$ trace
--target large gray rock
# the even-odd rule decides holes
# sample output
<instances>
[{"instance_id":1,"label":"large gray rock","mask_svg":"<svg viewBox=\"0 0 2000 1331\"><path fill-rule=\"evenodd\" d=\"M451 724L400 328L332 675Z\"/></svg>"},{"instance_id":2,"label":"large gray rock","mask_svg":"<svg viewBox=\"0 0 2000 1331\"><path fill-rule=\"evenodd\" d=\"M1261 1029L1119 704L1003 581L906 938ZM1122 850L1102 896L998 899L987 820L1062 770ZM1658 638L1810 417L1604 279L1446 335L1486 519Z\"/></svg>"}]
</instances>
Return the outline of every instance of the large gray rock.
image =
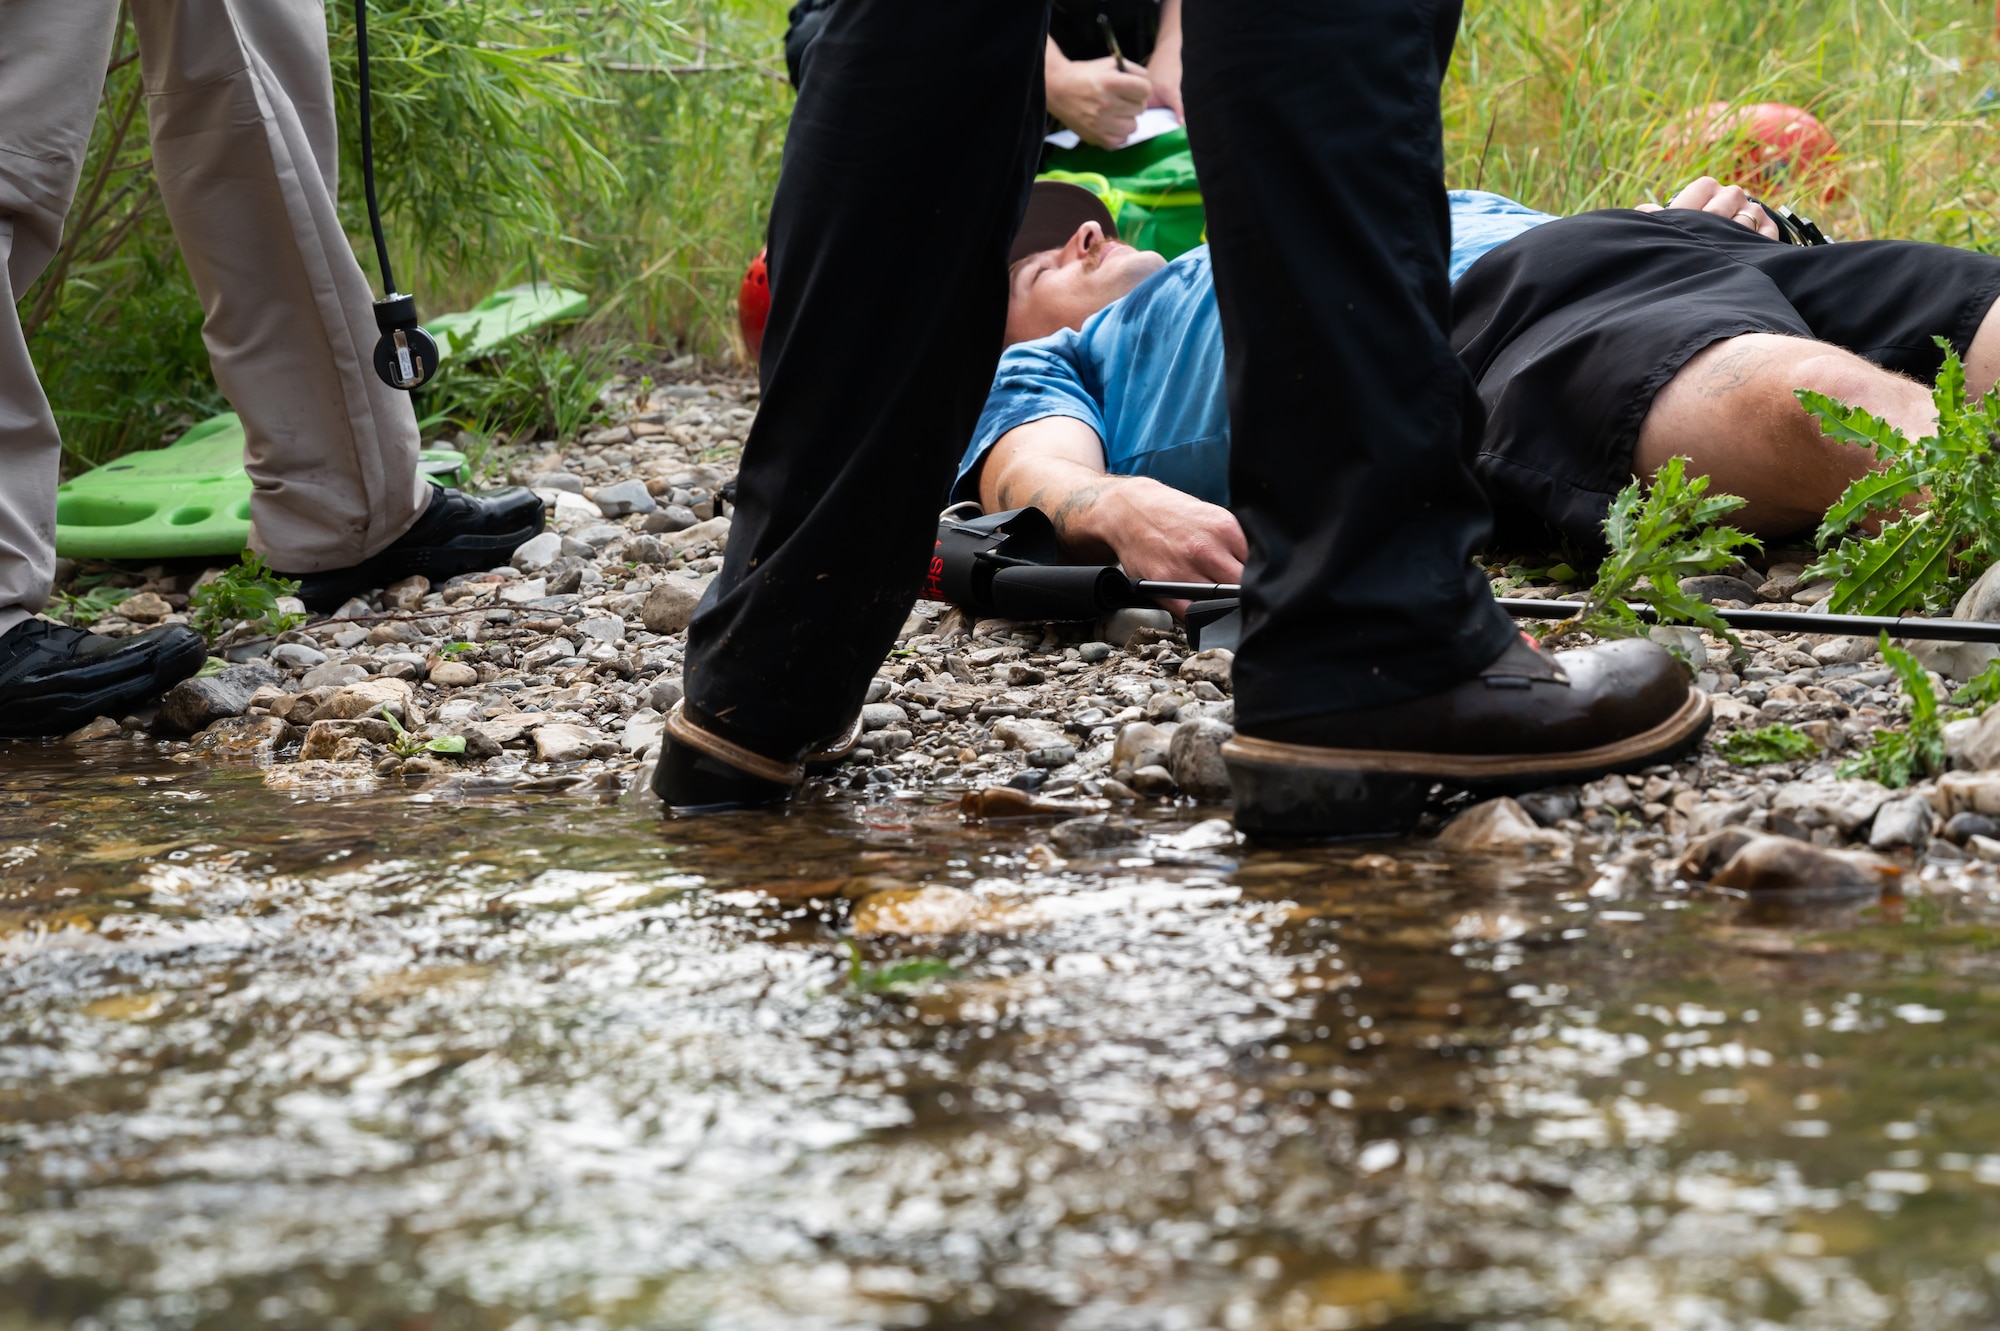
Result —
<instances>
[{"instance_id":1,"label":"large gray rock","mask_svg":"<svg viewBox=\"0 0 2000 1331\"><path fill-rule=\"evenodd\" d=\"M1933 814L1929 802L1921 795L1907 795L1886 802L1877 810L1870 832L1869 845L1876 850L1903 848L1923 849L1929 842Z\"/></svg>"},{"instance_id":2,"label":"large gray rock","mask_svg":"<svg viewBox=\"0 0 2000 1331\"><path fill-rule=\"evenodd\" d=\"M183 680L167 693L158 715L158 728L168 734L192 735L223 719L242 715L259 688L280 685L282 678L278 671L263 662L253 662L231 667L212 677Z\"/></svg>"},{"instance_id":3,"label":"large gray rock","mask_svg":"<svg viewBox=\"0 0 2000 1331\"><path fill-rule=\"evenodd\" d=\"M1754 893L1844 889L1855 890L1881 889L1899 875L1895 865L1867 852L1831 850L1785 837L1762 835L1746 842L1712 878L1712 885Z\"/></svg>"},{"instance_id":4,"label":"large gray rock","mask_svg":"<svg viewBox=\"0 0 2000 1331\"><path fill-rule=\"evenodd\" d=\"M1898 644L1912 653L1925 667L1951 679L1963 681L1971 678L2000 656L2000 647L1982 643L1957 643L1934 640L1900 640ZM1952 618L1980 622L2000 622L2000 564L1995 564L1984 573L1960 599L1954 609Z\"/></svg>"},{"instance_id":5,"label":"large gray rock","mask_svg":"<svg viewBox=\"0 0 2000 1331\"><path fill-rule=\"evenodd\" d=\"M1788 784L1779 790L1772 804L1772 814L1788 817L1805 829L1830 826L1849 836L1868 823L1892 793L1876 782L1857 780L1826 780Z\"/></svg>"},{"instance_id":6,"label":"large gray rock","mask_svg":"<svg viewBox=\"0 0 2000 1331\"><path fill-rule=\"evenodd\" d=\"M527 573L539 573L551 567L562 554L563 537L558 533L551 531L544 531L517 547L510 559L512 567Z\"/></svg>"},{"instance_id":7,"label":"large gray rock","mask_svg":"<svg viewBox=\"0 0 2000 1331\"><path fill-rule=\"evenodd\" d=\"M1120 730L1114 745L1111 767L1115 778L1126 781L1140 768L1167 765L1173 733L1178 726L1162 727L1143 721L1128 723Z\"/></svg>"},{"instance_id":8,"label":"large gray rock","mask_svg":"<svg viewBox=\"0 0 2000 1331\"><path fill-rule=\"evenodd\" d=\"M599 488L590 497L606 518L619 518L635 513L652 513L658 506L642 481L627 480Z\"/></svg>"},{"instance_id":9,"label":"large gray rock","mask_svg":"<svg viewBox=\"0 0 2000 1331\"><path fill-rule=\"evenodd\" d=\"M1229 797L1232 789L1231 779L1221 753L1221 746L1233 737L1233 728L1219 721L1203 718L1181 723L1174 732L1169 748L1169 770L1182 793L1201 799L1220 799Z\"/></svg>"},{"instance_id":10,"label":"large gray rock","mask_svg":"<svg viewBox=\"0 0 2000 1331\"><path fill-rule=\"evenodd\" d=\"M1758 588L1739 578L1726 575L1701 575L1684 578L1679 581L1679 588L1684 594L1709 603L1719 600L1733 600L1748 605L1757 605L1761 599Z\"/></svg>"},{"instance_id":11,"label":"large gray rock","mask_svg":"<svg viewBox=\"0 0 2000 1331\"><path fill-rule=\"evenodd\" d=\"M1969 734L1961 737L1956 732L1948 736L1948 751L1956 765L1976 771L1985 771L2000 768L2000 706L1990 708L1979 718Z\"/></svg>"},{"instance_id":12,"label":"large gray rock","mask_svg":"<svg viewBox=\"0 0 2000 1331\"><path fill-rule=\"evenodd\" d=\"M1226 692L1230 689L1234 652L1223 648L1211 648L1199 652L1183 661L1178 670L1179 677L1192 683L1207 682Z\"/></svg>"},{"instance_id":13,"label":"large gray rock","mask_svg":"<svg viewBox=\"0 0 2000 1331\"><path fill-rule=\"evenodd\" d=\"M641 609L641 620L648 631L662 634L677 633L686 629L709 585L708 581L669 576L654 583Z\"/></svg>"},{"instance_id":14,"label":"large gray rock","mask_svg":"<svg viewBox=\"0 0 2000 1331\"><path fill-rule=\"evenodd\" d=\"M1542 827L1513 798L1501 797L1477 804L1457 816L1437 837L1439 848L1466 853L1504 853L1566 858L1574 851L1573 839L1561 831Z\"/></svg>"}]
</instances>

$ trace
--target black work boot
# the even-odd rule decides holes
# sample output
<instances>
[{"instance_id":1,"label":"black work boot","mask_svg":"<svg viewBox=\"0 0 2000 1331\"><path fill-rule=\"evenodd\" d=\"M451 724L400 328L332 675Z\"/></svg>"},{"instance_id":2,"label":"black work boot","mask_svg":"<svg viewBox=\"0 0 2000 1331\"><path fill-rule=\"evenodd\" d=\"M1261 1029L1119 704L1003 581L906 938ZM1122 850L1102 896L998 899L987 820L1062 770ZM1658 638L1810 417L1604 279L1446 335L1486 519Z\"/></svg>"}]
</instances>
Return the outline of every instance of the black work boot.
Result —
<instances>
[{"instance_id":1,"label":"black work boot","mask_svg":"<svg viewBox=\"0 0 2000 1331\"><path fill-rule=\"evenodd\" d=\"M668 713L653 779L653 790L671 812L689 814L775 806L789 801L804 776L803 763L783 763L754 752L717 733L713 723L689 713L684 699Z\"/></svg>"},{"instance_id":2,"label":"black work boot","mask_svg":"<svg viewBox=\"0 0 2000 1331\"><path fill-rule=\"evenodd\" d=\"M1415 825L1433 783L1495 793L1582 781L1668 761L1696 745L1710 721L1707 696L1691 686L1684 666L1650 640L1625 640L1552 655L1523 635L1477 676L1440 694L1375 707L1329 712L1241 731L1222 747L1233 785L1237 825L1245 834L1296 837L1392 836Z\"/></svg>"},{"instance_id":3,"label":"black work boot","mask_svg":"<svg viewBox=\"0 0 2000 1331\"><path fill-rule=\"evenodd\" d=\"M0 636L0 737L43 737L65 734L101 715L120 716L201 670L208 652L202 636L184 626L167 626L116 640L40 619L29 619Z\"/></svg>"},{"instance_id":4,"label":"black work boot","mask_svg":"<svg viewBox=\"0 0 2000 1331\"><path fill-rule=\"evenodd\" d=\"M435 583L459 574L487 570L505 562L518 547L544 530L544 503L530 490L516 486L477 496L435 486L427 509L404 534L376 555L351 567L304 574L280 574L300 582L297 594L310 610L335 610L348 599L421 573Z\"/></svg>"}]
</instances>

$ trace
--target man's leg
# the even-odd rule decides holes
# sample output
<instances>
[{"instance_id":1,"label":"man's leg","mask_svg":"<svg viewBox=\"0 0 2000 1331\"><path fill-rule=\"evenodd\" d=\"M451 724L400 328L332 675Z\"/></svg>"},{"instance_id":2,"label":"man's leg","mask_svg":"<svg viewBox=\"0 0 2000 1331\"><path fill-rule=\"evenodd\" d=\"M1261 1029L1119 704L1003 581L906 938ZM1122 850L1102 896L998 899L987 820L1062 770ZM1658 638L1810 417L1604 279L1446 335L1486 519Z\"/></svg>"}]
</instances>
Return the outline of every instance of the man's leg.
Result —
<instances>
[{"instance_id":1,"label":"man's leg","mask_svg":"<svg viewBox=\"0 0 2000 1331\"><path fill-rule=\"evenodd\" d=\"M1270 0L1251 6L1188 0L1185 18L1190 135L1204 184L1230 381L1233 501L1248 538L1245 633L1236 668L1238 736L1227 745L1239 826L1256 834L1329 835L1395 832L1415 822L1433 781L1521 787L1584 778L1659 761L1698 739L1708 714L1677 664L1654 644L1635 640L1556 658L1522 643L1471 560L1490 530L1490 514L1467 466L1479 411L1468 374L1449 345L1448 220L1437 97L1458 21L1459 2Z\"/></svg>"},{"instance_id":2,"label":"man's leg","mask_svg":"<svg viewBox=\"0 0 2000 1331\"><path fill-rule=\"evenodd\" d=\"M100 715L121 717L152 695L198 671L207 653L201 637L182 625L115 640L36 618L51 592L61 439L29 357L15 306L55 254L81 169L108 63L117 10L115 0L9 0L0 10L0 737L59 735Z\"/></svg>"},{"instance_id":3,"label":"man's leg","mask_svg":"<svg viewBox=\"0 0 2000 1331\"><path fill-rule=\"evenodd\" d=\"M916 595L954 462L971 433L997 362L1006 307L1006 255L1023 207L1043 128L1040 78L1047 6L1012 0L840 0L818 41L791 125L769 233L773 304L762 352L764 400L746 447L731 538L715 589L691 625L686 667L688 729L670 730L657 784L667 803L685 807L780 798L796 776L796 760L851 719ZM747 764L761 769L763 782L732 795L725 788Z\"/></svg>"},{"instance_id":4,"label":"man's leg","mask_svg":"<svg viewBox=\"0 0 2000 1331\"><path fill-rule=\"evenodd\" d=\"M1249 539L1245 635L1236 667L1237 721L1246 727L1432 693L1471 676L1499 655L1515 634L1472 562L1491 527L1486 503L1465 462L1466 430L1479 422L1468 375L1449 345L1448 220L1443 182L1439 90L1455 31L1458 1L1364 0L1336 5L1290 0L1241 7L1189 0L1186 14L1190 135L1204 187L1230 377L1233 505Z\"/></svg>"},{"instance_id":5,"label":"man's leg","mask_svg":"<svg viewBox=\"0 0 2000 1331\"><path fill-rule=\"evenodd\" d=\"M370 288L353 254L336 209L336 134L324 11L319 0L135 0L133 7L143 58L155 168L170 220L205 310L204 334L217 382L245 420L247 468L254 482L252 544L277 567L297 574L346 567L377 553L409 529L428 504L430 487L417 474L418 432L408 397L379 382L370 365L376 332Z\"/></svg>"},{"instance_id":6,"label":"man's leg","mask_svg":"<svg viewBox=\"0 0 2000 1331\"><path fill-rule=\"evenodd\" d=\"M89 140L115 30L118 0L11 0L0 12L0 635L43 607L50 593L54 557L55 513L61 449L57 427L32 365L15 307L55 255Z\"/></svg>"},{"instance_id":7,"label":"man's leg","mask_svg":"<svg viewBox=\"0 0 2000 1331\"><path fill-rule=\"evenodd\" d=\"M1709 476L1712 490L1737 495L1749 501L1730 521L1760 536L1783 537L1814 529L1848 484L1870 470L1871 455L1863 449L1827 438L1794 394L1805 388L1871 411L1914 437L1935 433L1936 417L1928 387L1827 343L1757 332L1725 339L1694 356L1657 395L1644 421L1633 459L1634 472L1648 478L1672 456L1688 458L1690 473Z\"/></svg>"}]
</instances>

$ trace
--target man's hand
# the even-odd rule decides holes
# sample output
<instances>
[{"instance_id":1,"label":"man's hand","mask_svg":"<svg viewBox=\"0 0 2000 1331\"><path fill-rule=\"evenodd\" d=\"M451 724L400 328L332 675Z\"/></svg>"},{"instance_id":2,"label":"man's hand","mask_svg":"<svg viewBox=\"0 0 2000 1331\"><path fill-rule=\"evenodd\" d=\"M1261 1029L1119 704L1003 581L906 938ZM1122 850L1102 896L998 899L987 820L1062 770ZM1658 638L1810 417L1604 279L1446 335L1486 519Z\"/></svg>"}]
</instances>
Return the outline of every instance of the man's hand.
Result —
<instances>
[{"instance_id":1,"label":"man's hand","mask_svg":"<svg viewBox=\"0 0 2000 1331\"><path fill-rule=\"evenodd\" d=\"M1770 239L1781 240L1781 234L1775 221L1739 186L1722 184L1713 177L1704 176L1685 187L1670 200L1663 210L1682 209L1706 212L1729 219ZM1647 212L1663 212L1661 205L1642 203L1635 210Z\"/></svg>"},{"instance_id":2,"label":"man's hand","mask_svg":"<svg viewBox=\"0 0 2000 1331\"><path fill-rule=\"evenodd\" d=\"M1230 512L1148 478L1106 475L1102 444L1090 426L1068 417L1050 417L1013 429L999 439L983 463L980 478L980 500L989 513L1032 505L1050 516L1067 557L1073 560L1116 560L1134 579L1212 583L1240 583L1248 546L1241 528ZM1162 602L1177 615L1185 612L1187 602Z\"/></svg>"},{"instance_id":3,"label":"man's hand","mask_svg":"<svg viewBox=\"0 0 2000 1331\"><path fill-rule=\"evenodd\" d=\"M1052 41L1048 44L1045 62L1046 103L1051 114L1087 142L1103 148L1121 148L1137 127L1137 118L1155 93L1146 68L1127 60L1125 71L1118 70L1115 57L1084 61L1068 61Z\"/></svg>"}]
</instances>

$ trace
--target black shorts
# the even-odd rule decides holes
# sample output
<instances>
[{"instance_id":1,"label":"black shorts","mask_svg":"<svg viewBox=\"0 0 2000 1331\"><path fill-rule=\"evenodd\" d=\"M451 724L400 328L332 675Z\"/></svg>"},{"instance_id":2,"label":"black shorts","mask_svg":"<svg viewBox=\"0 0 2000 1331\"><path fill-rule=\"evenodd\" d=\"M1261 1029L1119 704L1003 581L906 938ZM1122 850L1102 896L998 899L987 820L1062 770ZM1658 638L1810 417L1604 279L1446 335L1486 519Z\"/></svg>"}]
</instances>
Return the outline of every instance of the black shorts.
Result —
<instances>
[{"instance_id":1,"label":"black shorts","mask_svg":"<svg viewBox=\"0 0 2000 1331\"><path fill-rule=\"evenodd\" d=\"M1475 377L1488 417L1474 467L1493 503L1502 541L1544 538L1549 527L1586 550L1603 550L1601 523L1615 493L1629 483L1639 431L1657 393L1697 353L1719 340L1749 332L1773 333L1824 341L1929 384L1943 361L1933 336L1944 336L1963 355L2000 291L2000 257L1918 242L1875 241L1802 248L1767 239L1727 219L1685 209L1654 213L1609 209L1548 222L1502 245L1474 263L1453 289L1453 343Z\"/></svg>"}]
</instances>

